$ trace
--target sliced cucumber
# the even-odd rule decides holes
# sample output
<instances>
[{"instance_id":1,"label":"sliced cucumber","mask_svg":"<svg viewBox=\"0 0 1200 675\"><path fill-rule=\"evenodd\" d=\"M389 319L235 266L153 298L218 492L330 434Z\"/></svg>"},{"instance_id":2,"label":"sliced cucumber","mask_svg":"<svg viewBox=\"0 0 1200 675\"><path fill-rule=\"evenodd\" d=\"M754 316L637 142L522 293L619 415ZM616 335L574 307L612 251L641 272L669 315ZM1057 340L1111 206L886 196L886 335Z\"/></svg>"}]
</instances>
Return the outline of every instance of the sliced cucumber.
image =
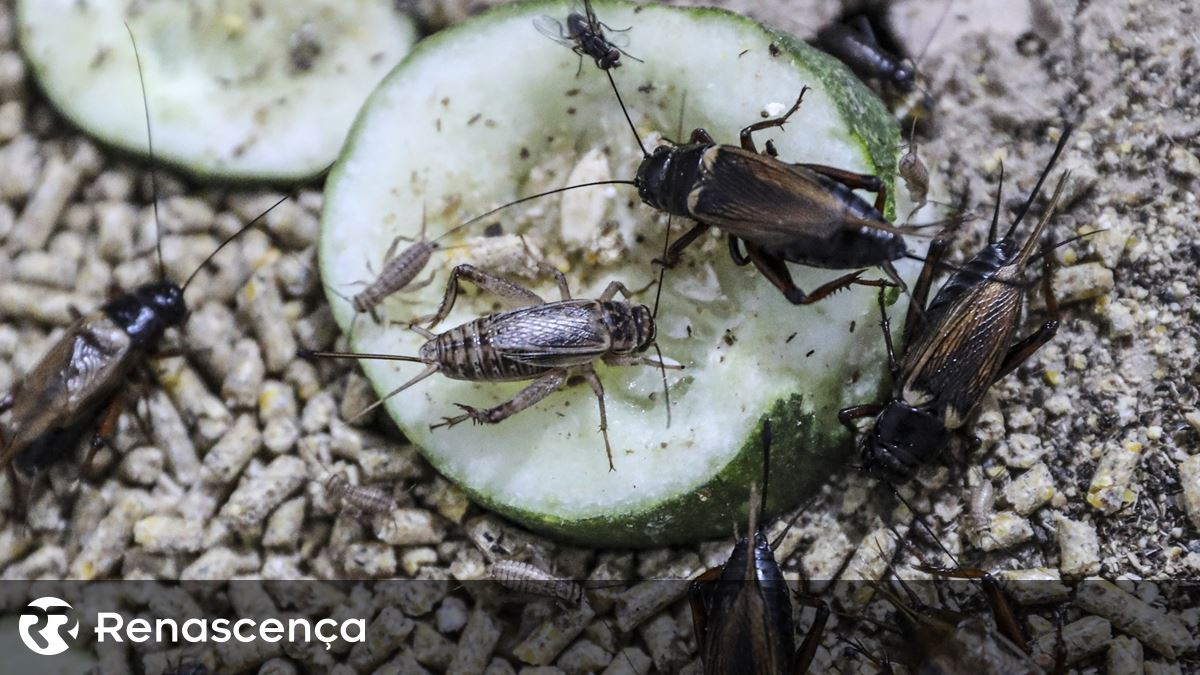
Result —
<instances>
[{"instance_id":1,"label":"sliced cucumber","mask_svg":"<svg viewBox=\"0 0 1200 675\"><path fill-rule=\"evenodd\" d=\"M736 267L715 235L686 251L683 264L668 273L658 318L660 349L687 369L669 374L674 423L667 429L659 370L646 367L601 367L616 469L608 471L594 396L586 385L567 388L498 425L429 429L459 403L488 407L507 399L527 383L466 383L435 376L388 400L386 410L436 467L484 505L530 526L570 540L605 545L650 545L727 533L731 522L741 522L750 482L760 471L759 420L769 414L775 423L771 494L774 509L795 504L851 459L835 412L843 405L876 399L883 369L875 290L859 286L814 306L794 307L751 267ZM501 8L423 42L370 96L327 183L320 253L322 272L338 324L347 331L355 314L342 295L381 264L382 253L397 235L416 236L427 209L431 236L506 200L589 178L633 178L641 156L604 75L587 60L577 78L577 55L534 30L536 16L566 17L567 2L537 2ZM599 19L616 28L630 27L624 48L645 63L628 60L614 73L640 133L678 137L677 120L685 92L684 133L703 125L721 142L736 143L740 127L789 107L805 84L812 88L787 128L759 135L759 146L772 137L782 157L879 174L892 186L899 132L886 109L839 64L793 39L726 11L595 1ZM661 253L665 220L640 203L632 186L609 186L566 193L501 212L495 219L506 233L520 232L567 274L576 297L594 297L614 278L636 290L657 276L649 260ZM488 268L470 245L435 256L436 283L383 304L384 323L358 320L352 345L357 351L415 355L423 339L397 324L436 308L452 265L470 259ZM363 360L362 367L382 395L420 371L420 365ZM500 307L493 296L462 298L442 330ZM808 290L840 273L792 267L798 283ZM529 283L544 299L559 299L550 278ZM462 243L483 230L454 233L447 243ZM691 224L675 219L674 236ZM652 289L638 299L651 305Z\"/></svg>"},{"instance_id":2,"label":"sliced cucumber","mask_svg":"<svg viewBox=\"0 0 1200 675\"><path fill-rule=\"evenodd\" d=\"M146 134L135 54L123 23L128 22L141 54L157 157L197 176L225 179L294 180L316 175L332 164L361 103L384 75L408 52L417 36L411 20L396 10L391 0L298 0L267 2L256 0L220 0L144 2L129 0L19 0L17 7L21 45L43 89L54 104L76 124L102 141L135 153L146 154Z\"/></svg>"}]
</instances>

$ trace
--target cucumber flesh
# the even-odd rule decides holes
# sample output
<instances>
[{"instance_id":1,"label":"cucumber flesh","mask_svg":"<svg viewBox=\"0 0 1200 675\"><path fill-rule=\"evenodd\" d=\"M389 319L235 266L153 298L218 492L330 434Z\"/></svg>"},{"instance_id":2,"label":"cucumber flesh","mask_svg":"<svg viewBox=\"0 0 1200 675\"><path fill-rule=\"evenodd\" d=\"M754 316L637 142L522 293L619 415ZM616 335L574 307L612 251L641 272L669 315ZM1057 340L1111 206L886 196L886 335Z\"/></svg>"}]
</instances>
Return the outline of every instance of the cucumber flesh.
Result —
<instances>
[{"instance_id":1,"label":"cucumber flesh","mask_svg":"<svg viewBox=\"0 0 1200 675\"><path fill-rule=\"evenodd\" d=\"M104 142L141 155L148 151L135 53L124 25L127 21L141 55L157 158L198 176L223 179L296 180L324 172L336 157L360 105L389 69L401 60L417 38L413 23L387 0L296 0L268 3L251 0L203 0L199 2L136 2L132 0L19 0L17 7L21 46L39 82L51 101L78 126Z\"/></svg>"},{"instance_id":2,"label":"cucumber flesh","mask_svg":"<svg viewBox=\"0 0 1200 675\"><path fill-rule=\"evenodd\" d=\"M736 267L715 234L686 250L682 263L667 274L657 317L662 354L687 368L669 373L673 423L668 429L659 369L600 366L616 469L608 471L594 394L586 384L566 388L500 424L430 430L430 425L459 412L454 403L488 408L510 398L528 383L470 383L434 376L386 402L386 410L436 467L487 507L565 539L604 545L649 545L724 534L762 466L757 432L764 414L774 419L772 507L791 506L846 463L847 437L835 418L838 407L877 398L884 369L875 289L858 286L813 306L795 307L751 267ZM537 16L566 17L569 3L543 1L500 8L425 41L371 94L327 183L320 249L322 273L337 322L346 332L355 314L344 298L398 235L417 236L426 210L431 237L504 201L583 180L633 177L642 156L603 74L586 61L577 78L578 56L535 30ZM839 64L801 43L730 12L599 1L592 4L606 25L629 28L625 49L645 62L628 59L613 73L647 148L660 136L679 138L678 119L686 93L682 135L704 126L720 142L737 144L739 128L789 107L805 84L812 88L788 127L756 135L759 148L771 137L784 158L881 175L891 195L899 134L886 109ZM582 189L512 208L443 242L462 246L434 257L435 283L384 302L382 324L358 320L351 345L356 351L415 355L424 339L398 325L436 309L452 266L461 261L496 268L478 244L485 224L519 234L567 274L575 297L595 297L614 279L633 289L648 287L658 274L649 261L662 253L665 218L643 205L630 185ZM420 372L421 365L362 360L362 367L382 395ZM461 298L440 331L500 308L496 297L476 293ZM809 290L842 273L791 266L798 285ZM550 300L559 299L552 278L514 278ZM672 237L693 224L675 218ZM910 277L915 266L902 261L901 272ZM653 288L636 301L653 304Z\"/></svg>"}]
</instances>

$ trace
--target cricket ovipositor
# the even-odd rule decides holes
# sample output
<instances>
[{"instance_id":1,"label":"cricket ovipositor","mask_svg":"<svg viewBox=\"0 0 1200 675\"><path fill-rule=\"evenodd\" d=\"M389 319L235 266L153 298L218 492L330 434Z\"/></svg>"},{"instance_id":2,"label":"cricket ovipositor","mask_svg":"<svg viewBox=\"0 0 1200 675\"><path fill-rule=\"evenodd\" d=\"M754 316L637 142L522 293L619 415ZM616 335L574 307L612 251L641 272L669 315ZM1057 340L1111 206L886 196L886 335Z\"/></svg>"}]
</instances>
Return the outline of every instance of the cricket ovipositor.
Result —
<instances>
[{"instance_id":1,"label":"cricket ovipositor","mask_svg":"<svg viewBox=\"0 0 1200 675\"><path fill-rule=\"evenodd\" d=\"M996 238L1002 176L987 246L948 278L932 301L926 306L934 268L945 252L947 242L935 240L913 292L904 330L904 351L898 363L891 340L885 305L881 294L882 325L897 396L891 403L862 405L840 410L839 419L854 431L853 420L874 415L877 419L861 443L863 469L894 483L906 482L923 462L937 455L948 445L952 433L965 428L991 385L1012 371L1055 335L1058 327L1058 306L1051 289L1052 256L1042 253L1045 265L1042 283L1049 318L1036 332L1014 343L1024 304L1027 282L1024 274L1044 231L1055 212L1066 178L1061 179L1047 210L1022 245L1015 238L1015 230L1029 209L1072 132L1068 125L1031 194L1003 238Z\"/></svg>"},{"instance_id":2,"label":"cricket ovipositor","mask_svg":"<svg viewBox=\"0 0 1200 675\"><path fill-rule=\"evenodd\" d=\"M806 672L814 656L829 613L827 605L819 604L813 624L801 646L796 649L790 592L773 552L774 546L767 539L765 526L760 522L766 502L766 470L772 431L768 421L763 421L762 440L764 455L762 482L751 487L749 525L746 537L737 542L727 562L700 575L690 584L689 597L695 633L706 675L730 674L750 672L777 675Z\"/></svg>"},{"instance_id":3,"label":"cricket ovipositor","mask_svg":"<svg viewBox=\"0 0 1200 675\"><path fill-rule=\"evenodd\" d=\"M257 224L268 213L288 197L284 197L222 241L181 285L167 278L162 256L161 229L157 212L157 182L151 172L156 227L160 229L156 246L160 278L113 298L89 314L78 317L29 372L0 401L0 412L10 411L9 423L0 430L0 457L14 489L18 489L17 472L31 475L66 457L86 429L95 427L85 466L114 431L124 404L123 390L131 376L158 352L166 329L183 325L190 313L184 295L194 279L224 247ZM149 151L153 157L153 144L149 126L149 107L143 92ZM142 71L138 56L139 78Z\"/></svg>"},{"instance_id":4,"label":"cricket ovipositor","mask_svg":"<svg viewBox=\"0 0 1200 675\"><path fill-rule=\"evenodd\" d=\"M655 309L615 299L618 293L629 299L633 294L620 282L611 282L597 299L572 299L564 274L552 267L562 298L550 303L524 287L464 264L454 268L442 303L429 328L446 318L458 296L459 280L463 278L513 304L517 308L486 315L439 334L414 326L427 340L416 357L342 352L301 352L309 356L403 361L427 364L426 369L364 410L361 415L436 372L453 379L481 382L534 381L510 400L485 410L457 403L464 412L431 427L451 426L467 420L482 424L495 424L541 401L577 375L590 385L600 405L600 424L611 471L614 467L608 438L603 386L591 364L598 360L610 365L652 365L662 368L669 424L669 393L665 371L668 365L643 354L652 347L657 351Z\"/></svg>"},{"instance_id":5,"label":"cricket ovipositor","mask_svg":"<svg viewBox=\"0 0 1200 675\"><path fill-rule=\"evenodd\" d=\"M582 12L576 10L569 13L564 24L553 17L543 16L534 21L537 30L552 39L571 48L580 58L580 70L583 57L587 56L593 59L597 68L605 71L621 66L620 59L622 54L636 61L642 61L629 54L608 39L604 33L604 29L616 32L623 32L629 29L614 29L600 21L595 14L590 0L582 0Z\"/></svg>"}]
</instances>

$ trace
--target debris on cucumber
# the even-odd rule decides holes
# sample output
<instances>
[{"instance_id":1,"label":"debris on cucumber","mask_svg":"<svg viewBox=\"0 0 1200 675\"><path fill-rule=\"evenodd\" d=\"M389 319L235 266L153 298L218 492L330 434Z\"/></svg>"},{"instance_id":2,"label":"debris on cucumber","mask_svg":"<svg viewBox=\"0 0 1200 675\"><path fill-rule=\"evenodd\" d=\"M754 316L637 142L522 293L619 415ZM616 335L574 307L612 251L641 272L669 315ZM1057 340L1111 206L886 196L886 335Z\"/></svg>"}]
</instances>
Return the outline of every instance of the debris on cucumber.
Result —
<instances>
[{"instance_id":1,"label":"debris on cucumber","mask_svg":"<svg viewBox=\"0 0 1200 675\"><path fill-rule=\"evenodd\" d=\"M133 153L148 155L137 64L129 33L133 34L141 55L156 158L199 177L226 180L301 180L321 173L333 162L363 101L384 76L406 55L418 36L412 21L389 0L298 0L270 3L241 0L148 3L131 0L18 0L17 9L20 44L39 83L54 105L86 132L107 143Z\"/></svg>"},{"instance_id":2,"label":"debris on cucumber","mask_svg":"<svg viewBox=\"0 0 1200 675\"><path fill-rule=\"evenodd\" d=\"M561 539L606 546L659 545L727 534L731 522L743 520L750 484L761 473L759 431L763 417L773 420L771 511L794 506L854 460L837 409L880 391L885 371L875 288L853 287L815 305L794 307L754 268L734 265L718 232L686 250L679 265L667 271L656 321L662 354L686 368L667 372L672 409L668 428L660 370L649 367L597 367L605 391L615 470L609 472L594 393L586 384L571 385L498 424L429 428L459 410L455 403L487 408L510 398L529 382L474 383L433 376L385 402L387 412L433 464L483 506ZM566 48L535 29L538 16L567 17L569 2L533 2L501 7L424 41L370 95L327 182L319 250L323 281L338 325L347 332L356 313L343 296L382 264L382 254L398 235L416 237L425 213L430 238L506 201L585 180L632 179L642 158L604 73ZM840 64L797 40L730 12L596 0L592 4L601 22L628 30L619 37L642 62L626 59L612 73L647 149L665 138L684 140L693 128L705 127L719 143L736 144L740 128L788 108L804 85L812 88L786 128L766 131L783 160L825 164L881 177L889 194L886 213L909 212L902 195L893 203L899 131L885 107ZM525 260L533 252L565 273L575 298L594 298L613 279L641 292L634 302L652 306L668 219L642 204L632 185L585 188L523 203L453 234L430 264L435 281L382 302L380 323L360 319L349 344L353 351L414 355L425 340L405 325L437 310L453 265L466 262L506 275L551 301L559 298L553 279ZM441 331L505 307L497 298L467 286ZM420 365L364 360L360 364L381 396L420 372ZM813 288L844 272L790 266L799 286ZM677 217L671 224L672 239L692 225ZM901 260L899 271L911 280L916 264Z\"/></svg>"}]
</instances>

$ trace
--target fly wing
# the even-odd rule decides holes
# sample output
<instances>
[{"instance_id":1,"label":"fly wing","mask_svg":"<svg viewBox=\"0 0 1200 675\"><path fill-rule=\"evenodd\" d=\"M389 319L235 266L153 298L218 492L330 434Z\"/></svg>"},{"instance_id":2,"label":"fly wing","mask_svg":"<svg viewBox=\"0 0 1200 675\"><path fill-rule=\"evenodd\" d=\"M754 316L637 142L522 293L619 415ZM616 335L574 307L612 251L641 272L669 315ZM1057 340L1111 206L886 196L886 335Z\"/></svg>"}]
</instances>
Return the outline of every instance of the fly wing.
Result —
<instances>
[{"instance_id":1,"label":"fly wing","mask_svg":"<svg viewBox=\"0 0 1200 675\"><path fill-rule=\"evenodd\" d=\"M544 367L567 367L586 364L607 353L610 347L609 335L600 318L596 301L590 300L568 300L527 307L493 315L488 331L489 345L498 351L502 357L523 363Z\"/></svg>"},{"instance_id":2,"label":"fly wing","mask_svg":"<svg viewBox=\"0 0 1200 675\"><path fill-rule=\"evenodd\" d=\"M98 319L93 315L76 322L27 375L13 402L11 426L13 437L5 452L6 458L20 450L22 446L49 431L66 425L94 409L122 383L121 375L127 370L130 342L127 334L105 318Z\"/></svg>"},{"instance_id":3,"label":"fly wing","mask_svg":"<svg viewBox=\"0 0 1200 675\"><path fill-rule=\"evenodd\" d=\"M994 281L983 283L961 296L945 310L940 319L916 337L905 360L903 376L905 400L914 405L934 403L945 410L947 428L958 428L991 386L1011 345L1023 305L1024 289L1017 285Z\"/></svg>"},{"instance_id":4,"label":"fly wing","mask_svg":"<svg viewBox=\"0 0 1200 675\"><path fill-rule=\"evenodd\" d=\"M786 246L799 232L816 239L830 239L846 228L874 228L892 230L886 224L867 220L854 213L845 202L835 196L821 176L806 168L785 163L768 156L729 146L718 146L714 160L707 167L707 178L697 194L693 210L697 219L738 236L745 236L766 247Z\"/></svg>"},{"instance_id":5,"label":"fly wing","mask_svg":"<svg viewBox=\"0 0 1200 675\"><path fill-rule=\"evenodd\" d=\"M533 22L536 29L545 36L567 47L574 47L575 43L570 38L561 21L552 17L546 15L542 15L535 18Z\"/></svg>"}]
</instances>

